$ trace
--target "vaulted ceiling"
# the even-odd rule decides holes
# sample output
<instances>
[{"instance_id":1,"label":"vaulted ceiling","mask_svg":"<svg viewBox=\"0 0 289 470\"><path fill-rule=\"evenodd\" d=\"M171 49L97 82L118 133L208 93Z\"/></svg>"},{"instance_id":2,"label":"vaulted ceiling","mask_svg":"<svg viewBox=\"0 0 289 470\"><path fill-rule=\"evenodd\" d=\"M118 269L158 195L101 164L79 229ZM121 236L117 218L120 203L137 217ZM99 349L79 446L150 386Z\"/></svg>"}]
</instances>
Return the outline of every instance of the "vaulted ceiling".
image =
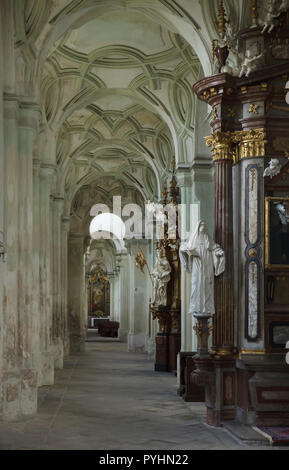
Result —
<instances>
[{"instance_id":1,"label":"vaulted ceiling","mask_svg":"<svg viewBox=\"0 0 289 470\"><path fill-rule=\"evenodd\" d=\"M114 183L145 199L158 199L168 175L173 155L179 163L192 161L195 153L195 134L196 104L191 85L199 78L212 72L211 41L217 34L217 2L213 0L101 0L14 0L18 12L16 18L19 61L23 61L24 73L30 75L32 87L38 91L43 113L43 124L55 138L55 162L57 166L59 187L71 204L79 191L89 187L100 188L101 184L106 186L105 191L109 192ZM244 1L236 2L227 0L226 7L235 23L240 24L244 18ZM103 200L103 193L100 189L95 195Z\"/></svg>"}]
</instances>

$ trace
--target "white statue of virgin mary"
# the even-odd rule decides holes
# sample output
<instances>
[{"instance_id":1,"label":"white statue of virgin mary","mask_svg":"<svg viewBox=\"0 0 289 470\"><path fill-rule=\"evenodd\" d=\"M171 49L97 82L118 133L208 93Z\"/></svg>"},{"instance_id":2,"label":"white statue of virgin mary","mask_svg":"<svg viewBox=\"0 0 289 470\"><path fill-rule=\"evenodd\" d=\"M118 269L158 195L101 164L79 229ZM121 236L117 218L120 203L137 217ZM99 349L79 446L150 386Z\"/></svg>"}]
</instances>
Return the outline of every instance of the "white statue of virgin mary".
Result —
<instances>
[{"instance_id":1,"label":"white statue of virgin mary","mask_svg":"<svg viewBox=\"0 0 289 470\"><path fill-rule=\"evenodd\" d=\"M215 314L214 299L214 275L219 277L225 270L225 254L222 248L211 239L207 233L205 222L200 221L197 226L195 232L191 234L187 242L182 243L180 249L180 259L183 266L186 271L192 273L192 285L190 301L189 313L194 314Z\"/></svg>"}]
</instances>

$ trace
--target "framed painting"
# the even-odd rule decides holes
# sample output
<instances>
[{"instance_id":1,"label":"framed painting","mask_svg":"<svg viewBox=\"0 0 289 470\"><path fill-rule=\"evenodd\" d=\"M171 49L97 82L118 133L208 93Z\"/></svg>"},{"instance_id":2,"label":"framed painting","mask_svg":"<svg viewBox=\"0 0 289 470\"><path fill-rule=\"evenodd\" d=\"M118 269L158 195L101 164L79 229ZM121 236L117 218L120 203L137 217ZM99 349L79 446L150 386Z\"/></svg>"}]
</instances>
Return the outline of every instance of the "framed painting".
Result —
<instances>
[{"instance_id":1,"label":"framed painting","mask_svg":"<svg viewBox=\"0 0 289 470\"><path fill-rule=\"evenodd\" d=\"M101 318L106 317L110 315L110 284L108 279L106 275L102 269L93 273L89 279L89 283L88 287L89 291L89 315L97 318Z\"/></svg>"},{"instance_id":2,"label":"framed painting","mask_svg":"<svg viewBox=\"0 0 289 470\"><path fill-rule=\"evenodd\" d=\"M265 261L266 269L272 269L277 268L283 270L289 270L289 197L265 197Z\"/></svg>"}]
</instances>

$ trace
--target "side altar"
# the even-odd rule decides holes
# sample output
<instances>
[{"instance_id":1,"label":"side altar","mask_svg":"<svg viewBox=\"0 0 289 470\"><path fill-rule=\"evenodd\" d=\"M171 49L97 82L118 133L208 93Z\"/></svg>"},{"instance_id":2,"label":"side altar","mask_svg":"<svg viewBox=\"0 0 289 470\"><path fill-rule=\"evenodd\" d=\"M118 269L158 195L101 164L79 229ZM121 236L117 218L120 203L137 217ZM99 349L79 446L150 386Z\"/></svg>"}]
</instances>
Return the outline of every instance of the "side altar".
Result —
<instances>
[{"instance_id":1,"label":"side altar","mask_svg":"<svg viewBox=\"0 0 289 470\"><path fill-rule=\"evenodd\" d=\"M286 363L286 343L289 339L289 298L288 294L289 252L289 181L288 176L289 136L289 107L285 100L289 74L288 48L289 34L289 8L279 9L276 2L275 12L268 24L263 24L260 10L262 3L255 0L250 2L252 9L252 26L232 37L222 1L220 10L219 27L220 37L215 48L218 65L217 73L194 84L193 89L199 99L207 103L212 109L212 135L206 137L206 144L212 151L215 173L215 240L224 250L226 258L226 271L215 280L215 314L213 318L213 344L211 354L195 360L197 371L192 373L193 383L205 386L206 392L207 421L209 425L221 426L223 421L234 420L247 425L268 426L289 426L289 367Z\"/></svg>"}]
</instances>

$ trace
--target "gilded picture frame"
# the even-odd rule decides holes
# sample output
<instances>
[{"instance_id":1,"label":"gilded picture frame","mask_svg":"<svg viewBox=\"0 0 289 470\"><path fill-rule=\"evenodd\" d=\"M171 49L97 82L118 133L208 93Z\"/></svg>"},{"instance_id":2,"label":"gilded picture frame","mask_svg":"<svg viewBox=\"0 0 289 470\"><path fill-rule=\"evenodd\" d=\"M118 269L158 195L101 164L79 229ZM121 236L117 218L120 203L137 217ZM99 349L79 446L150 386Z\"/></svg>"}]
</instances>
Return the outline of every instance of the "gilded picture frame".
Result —
<instances>
[{"instance_id":1,"label":"gilded picture frame","mask_svg":"<svg viewBox=\"0 0 289 470\"><path fill-rule=\"evenodd\" d=\"M89 301L89 316L93 316L101 318L104 317L109 317L110 313L110 284L108 279L103 269L95 272L90 276L88 285L89 293L88 297Z\"/></svg>"},{"instance_id":2,"label":"gilded picture frame","mask_svg":"<svg viewBox=\"0 0 289 470\"><path fill-rule=\"evenodd\" d=\"M281 197L266 197L265 200L265 268L270 270L271 269L289 270L289 197Z\"/></svg>"}]
</instances>

